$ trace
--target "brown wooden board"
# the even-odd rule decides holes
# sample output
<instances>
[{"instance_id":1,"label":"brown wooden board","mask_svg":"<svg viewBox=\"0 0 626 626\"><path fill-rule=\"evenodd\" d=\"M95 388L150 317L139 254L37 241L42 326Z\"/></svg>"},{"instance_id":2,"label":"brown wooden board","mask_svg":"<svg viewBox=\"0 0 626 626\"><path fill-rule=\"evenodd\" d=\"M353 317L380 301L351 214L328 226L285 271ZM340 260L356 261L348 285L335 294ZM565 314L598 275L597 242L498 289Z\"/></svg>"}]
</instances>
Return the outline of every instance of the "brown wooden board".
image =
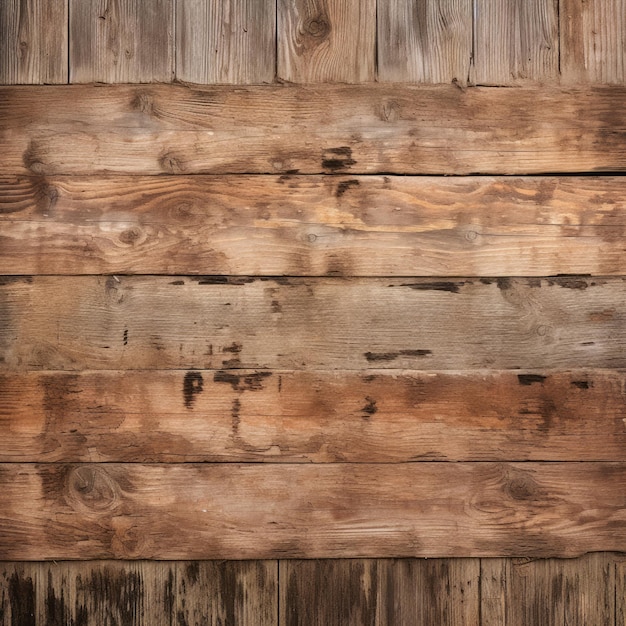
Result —
<instances>
[{"instance_id":1,"label":"brown wooden board","mask_svg":"<svg viewBox=\"0 0 626 626\"><path fill-rule=\"evenodd\" d=\"M524 174L558 172L621 171L626 170L626 143L623 130L626 126L625 88L616 87L585 89L528 88L508 89L378 85L347 85L227 87L133 86L7 87L0 89L0 135L3 147L0 164L4 174L82 174L113 172L128 174L197 173L328 173L343 174L395 172L401 174Z\"/></svg>"},{"instance_id":2,"label":"brown wooden board","mask_svg":"<svg viewBox=\"0 0 626 626\"><path fill-rule=\"evenodd\" d=\"M369 372L304 372L228 370L192 371L140 371L75 373L49 372L0 375L0 462L61 461L193 462L206 461L329 462L366 462L526 460L563 461L626 461L626 374L612 371L534 372Z\"/></svg>"},{"instance_id":3,"label":"brown wooden board","mask_svg":"<svg viewBox=\"0 0 626 626\"><path fill-rule=\"evenodd\" d=\"M0 558L12 560L116 558L201 559L388 557L519 556L574 556L590 551L624 550L626 543L626 465L622 463L524 463L314 464L78 464L0 464Z\"/></svg>"},{"instance_id":4,"label":"brown wooden board","mask_svg":"<svg viewBox=\"0 0 626 626\"><path fill-rule=\"evenodd\" d=\"M626 368L626 279L580 277L475 279L471 278L428 279L262 278L231 277L119 276L39 277L4 277L0 283L0 370L53 369L272 369L381 369L454 370L467 369Z\"/></svg>"},{"instance_id":5,"label":"brown wooden board","mask_svg":"<svg viewBox=\"0 0 626 626\"><path fill-rule=\"evenodd\" d=\"M239 0L235 1L213 0L176 0L176 75L179 80L195 83L219 83L242 84L270 82L274 80L276 65L276 0Z\"/></svg>"},{"instance_id":6,"label":"brown wooden board","mask_svg":"<svg viewBox=\"0 0 626 626\"><path fill-rule=\"evenodd\" d=\"M626 273L626 177L514 177L285 176L162 176L144 177L112 176L87 177L39 176L0 176L0 272L7 274L170 273L250 275L330 275L340 273L365 276L444 276L468 274L475 276L523 276L572 273L608 275Z\"/></svg>"}]
</instances>

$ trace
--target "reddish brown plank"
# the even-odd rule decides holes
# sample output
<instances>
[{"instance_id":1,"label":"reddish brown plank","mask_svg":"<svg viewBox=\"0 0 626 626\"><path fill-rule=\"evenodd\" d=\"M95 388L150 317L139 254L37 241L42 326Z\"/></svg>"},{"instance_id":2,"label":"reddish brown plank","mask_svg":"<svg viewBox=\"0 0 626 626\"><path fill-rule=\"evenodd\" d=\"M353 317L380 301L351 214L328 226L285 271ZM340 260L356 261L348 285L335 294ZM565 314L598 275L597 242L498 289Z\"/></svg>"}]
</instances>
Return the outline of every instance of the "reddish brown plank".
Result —
<instances>
[{"instance_id":1,"label":"reddish brown plank","mask_svg":"<svg viewBox=\"0 0 626 626\"><path fill-rule=\"evenodd\" d=\"M626 180L622 177L526 177L522 178L458 177L451 178L378 176L173 176L145 177L60 177L0 176L0 271L6 274L181 273L264 275L328 275L346 271L355 276L444 276L468 274L478 276L538 275L572 273L604 275L626 274Z\"/></svg>"},{"instance_id":2,"label":"reddish brown plank","mask_svg":"<svg viewBox=\"0 0 626 626\"><path fill-rule=\"evenodd\" d=\"M623 130L626 126L625 87L579 89L535 88L503 89L475 88L464 91L454 86L367 85L266 86L244 87L129 86L9 87L0 89L0 136L3 144L0 165L5 174L90 174L112 172L128 174L197 173L341 173L346 174L392 172L403 174L524 174L557 172L622 171L626 168L626 144Z\"/></svg>"},{"instance_id":3,"label":"reddish brown plank","mask_svg":"<svg viewBox=\"0 0 626 626\"><path fill-rule=\"evenodd\" d=\"M574 556L588 551L623 550L626 546L626 465L621 463L527 463L466 463L285 465L265 464L184 464L164 465L112 464L4 464L0 466L0 510L0 555L10 560L115 558L194 559L298 558L398 556Z\"/></svg>"},{"instance_id":4,"label":"reddish brown plank","mask_svg":"<svg viewBox=\"0 0 626 626\"><path fill-rule=\"evenodd\" d=\"M609 371L437 373L234 371L101 372L75 373L54 372L0 375L0 462L73 461L187 462L192 461L361 462L524 460L566 461L599 460L626 461L626 373Z\"/></svg>"}]
</instances>

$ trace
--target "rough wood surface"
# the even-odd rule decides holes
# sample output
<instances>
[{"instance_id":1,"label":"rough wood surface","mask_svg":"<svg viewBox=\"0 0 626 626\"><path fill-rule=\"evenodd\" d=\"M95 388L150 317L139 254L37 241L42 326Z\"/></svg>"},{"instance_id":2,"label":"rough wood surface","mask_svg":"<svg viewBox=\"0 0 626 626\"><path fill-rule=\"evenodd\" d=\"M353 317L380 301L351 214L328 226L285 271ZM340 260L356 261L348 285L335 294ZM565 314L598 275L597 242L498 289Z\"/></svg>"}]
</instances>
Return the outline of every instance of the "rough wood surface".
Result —
<instances>
[{"instance_id":1,"label":"rough wood surface","mask_svg":"<svg viewBox=\"0 0 626 626\"><path fill-rule=\"evenodd\" d=\"M244 275L332 275L348 264L352 276L444 276L468 274L474 276L530 276L572 273L604 275L626 274L626 179L622 177L545 177L505 178L477 177L450 178L379 176L163 176L155 177L76 177L0 176L0 271L6 274L189 273Z\"/></svg>"},{"instance_id":2,"label":"rough wood surface","mask_svg":"<svg viewBox=\"0 0 626 626\"><path fill-rule=\"evenodd\" d=\"M34 626L38 624L53 626L101 626L105 625L162 626L201 624L208 626L235 624L255 626L274 626L277 622L277 566L275 562L253 561L210 562L100 561L71 562L0 563L0 620L3 625Z\"/></svg>"},{"instance_id":3,"label":"rough wood surface","mask_svg":"<svg viewBox=\"0 0 626 626\"><path fill-rule=\"evenodd\" d=\"M179 80L197 83L225 83L242 84L272 82L275 74L276 60L276 5L274 0L177 0L176 7L176 75Z\"/></svg>"},{"instance_id":4,"label":"rough wood surface","mask_svg":"<svg viewBox=\"0 0 626 626\"><path fill-rule=\"evenodd\" d=\"M68 41L67 36L68 0L1 0L0 5L0 84L43 84L66 83L68 79Z\"/></svg>"},{"instance_id":5,"label":"rough wood surface","mask_svg":"<svg viewBox=\"0 0 626 626\"><path fill-rule=\"evenodd\" d=\"M182 173L324 173L347 174L393 172L404 174L522 174L558 172L621 171L626 169L626 125L625 88L613 87L586 89L523 88L505 89L381 85L350 85L223 87L191 88L177 85L137 86L3 87L0 91L0 136L3 140L0 164L4 174L89 174L111 172L143 174Z\"/></svg>"},{"instance_id":6,"label":"rough wood surface","mask_svg":"<svg viewBox=\"0 0 626 626\"><path fill-rule=\"evenodd\" d=\"M525 0L521 2L503 2L499 0L476 0L475 7L474 40L474 54L471 75L473 84L494 85L510 85L527 80L548 83L558 82L559 62L559 49L558 0Z\"/></svg>"},{"instance_id":7,"label":"rough wood surface","mask_svg":"<svg viewBox=\"0 0 626 626\"><path fill-rule=\"evenodd\" d=\"M375 77L376 58L376 0L278 0L278 61L277 70L279 79L297 83L312 83L335 82L353 83L373 81Z\"/></svg>"},{"instance_id":8,"label":"rough wood surface","mask_svg":"<svg viewBox=\"0 0 626 626\"><path fill-rule=\"evenodd\" d=\"M470 0L378 0L378 77L379 81L430 83L456 83L464 87L468 81L473 44L472 4Z\"/></svg>"},{"instance_id":9,"label":"rough wood surface","mask_svg":"<svg viewBox=\"0 0 626 626\"><path fill-rule=\"evenodd\" d=\"M387 557L520 556L575 556L588 551L622 550L626 544L626 464L620 463L523 463L295 464L287 466L274 464L0 464L0 555L6 560L90 559L109 558L198 559Z\"/></svg>"},{"instance_id":10,"label":"rough wood surface","mask_svg":"<svg viewBox=\"0 0 626 626\"><path fill-rule=\"evenodd\" d=\"M106 83L133 83L170 82L173 76L173 3L168 0L79 0L70 0L70 82L75 83L101 82Z\"/></svg>"},{"instance_id":11,"label":"rough wood surface","mask_svg":"<svg viewBox=\"0 0 626 626\"><path fill-rule=\"evenodd\" d=\"M577 85L583 83L626 84L626 0L596 0L589 2L578 0L562 0L560 8L560 51L562 82Z\"/></svg>"},{"instance_id":12,"label":"rough wood surface","mask_svg":"<svg viewBox=\"0 0 626 626\"><path fill-rule=\"evenodd\" d=\"M622 624L616 620L615 599L624 595L616 584L615 571L617 558L609 553L589 554L575 560L547 559L481 559L481 625L504 624L508 626L525 626L529 624L539 624L547 626L560 626L564 624L575 626Z\"/></svg>"},{"instance_id":13,"label":"rough wood surface","mask_svg":"<svg viewBox=\"0 0 626 626\"><path fill-rule=\"evenodd\" d=\"M586 461L591 460L626 461L626 374L610 371L534 373L498 372L460 373L376 372L192 371L154 372L25 373L0 375L0 462L61 461L195 462L206 461L340 462L465 461L502 460Z\"/></svg>"},{"instance_id":14,"label":"rough wood surface","mask_svg":"<svg viewBox=\"0 0 626 626\"><path fill-rule=\"evenodd\" d=\"M503 279L391 279L196 277L37 277L5 277L0 283L0 364L3 371L31 369L167 369L172 368L243 369L378 369L460 370L465 369L626 368L626 279L571 277Z\"/></svg>"}]
</instances>

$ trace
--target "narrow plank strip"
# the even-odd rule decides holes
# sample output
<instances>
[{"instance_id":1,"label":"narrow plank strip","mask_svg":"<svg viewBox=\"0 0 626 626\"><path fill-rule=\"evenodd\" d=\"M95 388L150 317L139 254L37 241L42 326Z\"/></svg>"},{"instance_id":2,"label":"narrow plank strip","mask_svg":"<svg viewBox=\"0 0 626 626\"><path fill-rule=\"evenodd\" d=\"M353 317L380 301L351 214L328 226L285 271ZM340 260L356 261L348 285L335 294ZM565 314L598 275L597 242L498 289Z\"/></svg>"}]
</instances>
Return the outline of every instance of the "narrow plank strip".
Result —
<instances>
[{"instance_id":1,"label":"narrow plank strip","mask_svg":"<svg viewBox=\"0 0 626 626\"><path fill-rule=\"evenodd\" d=\"M576 461L591 460L626 461L626 374L610 371L533 373L499 372L464 373L372 372L196 371L151 372L28 373L0 375L0 462L62 461L195 462L209 461L336 462L474 461L515 460Z\"/></svg>"},{"instance_id":2,"label":"narrow plank strip","mask_svg":"<svg viewBox=\"0 0 626 626\"><path fill-rule=\"evenodd\" d=\"M375 80L376 54L376 0L278 0L278 63L277 70L279 79L297 83L316 83L333 82L356 83Z\"/></svg>"},{"instance_id":3,"label":"narrow plank strip","mask_svg":"<svg viewBox=\"0 0 626 626\"><path fill-rule=\"evenodd\" d=\"M626 179L622 177L545 177L505 178L477 177L454 178L367 176L164 176L154 177L44 177L0 176L0 269L6 274L188 273L262 275L333 275L348 267L352 276L445 276L467 274L475 276L530 276L572 273L601 275L626 274Z\"/></svg>"},{"instance_id":4,"label":"narrow plank strip","mask_svg":"<svg viewBox=\"0 0 626 626\"><path fill-rule=\"evenodd\" d=\"M88 83L92 82L115 83L133 82L137 83L170 82L173 76L173 13L171 0L118 0L104 3L100 0L70 0L70 83Z\"/></svg>"},{"instance_id":5,"label":"narrow plank strip","mask_svg":"<svg viewBox=\"0 0 626 626\"><path fill-rule=\"evenodd\" d=\"M79 85L64 88L8 87L0 89L0 135L3 139L0 166L5 174L89 174L110 172L143 174L182 173L282 173L297 170L306 173L496 174L522 174L626 169L626 113L624 88L567 89L535 88L503 89L476 88L463 91L455 86L334 85L189 88L175 85L94 87Z\"/></svg>"},{"instance_id":6,"label":"narrow plank strip","mask_svg":"<svg viewBox=\"0 0 626 626\"><path fill-rule=\"evenodd\" d=\"M403 556L445 557L454 556L574 556L589 551L622 550L626 544L626 465L605 463L464 463L292 465L252 464L198 464L150 465L127 464L45 465L0 464L0 506L4 513L0 523L0 554L10 560L117 558L180 559L315 558Z\"/></svg>"},{"instance_id":7,"label":"narrow plank strip","mask_svg":"<svg viewBox=\"0 0 626 626\"><path fill-rule=\"evenodd\" d=\"M43 84L68 83L68 43L67 38L68 0L1 0L0 5L0 84Z\"/></svg>"},{"instance_id":8,"label":"narrow plank strip","mask_svg":"<svg viewBox=\"0 0 626 626\"><path fill-rule=\"evenodd\" d=\"M616 584L615 573L615 555L608 553L587 554L575 560L549 559L483 559L481 566L481 624L506 624L510 626L524 626L528 624L585 626L589 624L616 624L615 601Z\"/></svg>"},{"instance_id":9,"label":"narrow plank strip","mask_svg":"<svg viewBox=\"0 0 626 626\"><path fill-rule=\"evenodd\" d=\"M549 82L558 80L559 64L559 49L558 0L525 0L521 2L503 2L499 0L476 0L475 5L474 38L474 54L471 73L473 83L485 85L512 85L525 81Z\"/></svg>"},{"instance_id":10,"label":"narrow plank strip","mask_svg":"<svg viewBox=\"0 0 626 626\"><path fill-rule=\"evenodd\" d=\"M616 586L615 591L616 613L616 620L615 622L617 626L626 626L626 558L622 555L617 561L615 567Z\"/></svg>"},{"instance_id":11,"label":"narrow plank strip","mask_svg":"<svg viewBox=\"0 0 626 626\"><path fill-rule=\"evenodd\" d=\"M417 2L410 0L378 0L378 77L380 81L430 83L456 83L464 87L468 80L473 47L472 0L424 0Z\"/></svg>"},{"instance_id":12,"label":"narrow plank strip","mask_svg":"<svg viewBox=\"0 0 626 626\"><path fill-rule=\"evenodd\" d=\"M240 369L353 369L360 368L451 370L467 369L626 368L626 279L572 277L508 279L388 279L197 277L5 277L0 283L0 363L3 370L46 369L166 369L173 368Z\"/></svg>"},{"instance_id":13,"label":"narrow plank strip","mask_svg":"<svg viewBox=\"0 0 626 626\"><path fill-rule=\"evenodd\" d=\"M622 85L626 83L626 47L624 43L626 39L626 0L596 0L592 2L581 2L577 0L561 0L560 21L561 35L560 40L562 81L569 84L596 83Z\"/></svg>"},{"instance_id":14,"label":"narrow plank strip","mask_svg":"<svg viewBox=\"0 0 626 626\"><path fill-rule=\"evenodd\" d=\"M241 84L270 82L274 80L276 61L276 4L274 0L176 0L176 76L180 80L196 83L218 83Z\"/></svg>"}]
</instances>

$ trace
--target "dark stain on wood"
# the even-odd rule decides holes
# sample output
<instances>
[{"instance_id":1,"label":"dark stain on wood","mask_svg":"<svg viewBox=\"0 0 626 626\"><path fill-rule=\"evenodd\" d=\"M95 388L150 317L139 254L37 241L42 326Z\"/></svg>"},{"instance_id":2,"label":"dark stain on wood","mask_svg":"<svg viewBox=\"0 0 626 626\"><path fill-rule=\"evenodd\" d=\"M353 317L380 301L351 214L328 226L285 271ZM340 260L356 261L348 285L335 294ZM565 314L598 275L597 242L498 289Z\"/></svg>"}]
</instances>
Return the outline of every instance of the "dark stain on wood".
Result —
<instances>
[{"instance_id":1,"label":"dark stain on wood","mask_svg":"<svg viewBox=\"0 0 626 626\"><path fill-rule=\"evenodd\" d=\"M588 381L584 380L575 380L570 382L571 385L580 389L589 389L593 384Z\"/></svg>"},{"instance_id":2,"label":"dark stain on wood","mask_svg":"<svg viewBox=\"0 0 626 626\"><path fill-rule=\"evenodd\" d=\"M431 355L433 351L425 349L409 349L400 351L376 353L372 352L366 352L364 355L368 362L385 361L383 362L393 361L401 356L424 357Z\"/></svg>"},{"instance_id":3,"label":"dark stain on wood","mask_svg":"<svg viewBox=\"0 0 626 626\"><path fill-rule=\"evenodd\" d=\"M200 285L241 285L255 282L256 278L253 277L237 276L209 275L195 276L194 279Z\"/></svg>"},{"instance_id":4,"label":"dark stain on wood","mask_svg":"<svg viewBox=\"0 0 626 626\"><path fill-rule=\"evenodd\" d=\"M190 371L185 374L183 385L183 395L186 408L190 409L195 401L195 396L203 391L203 378L201 373L196 371Z\"/></svg>"},{"instance_id":5,"label":"dark stain on wood","mask_svg":"<svg viewBox=\"0 0 626 626\"><path fill-rule=\"evenodd\" d=\"M338 184L337 189L335 194L337 198L341 197L352 187L357 187L360 185L360 181L356 179L350 179L352 180L342 181Z\"/></svg>"},{"instance_id":6,"label":"dark stain on wood","mask_svg":"<svg viewBox=\"0 0 626 626\"><path fill-rule=\"evenodd\" d=\"M512 282L510 278L505 277L501 277L496 279L497 288L503 291L509 290L512 286Z\"/></svg>"},{"instance_id":7,"label":"dark stain on wood","mask_svg":"<svg viewBox=\"0 0 626 626\"><path fill-rule=\"evenodd\" d=\"M8 590L9 598L9 603L11 607L11 626L36 626L35 607L35 591L32 578L28 577L23 578L16 572L10 577Z\"/></svg>"},{"instance_id":8,"label":"dark stain on wood","mask_svg":"<svg viewBox=\"0 0 626 626\"><path fill-rule=\"evenodd\" d=\"M241 343L235 342L234 341L231 345L223 347L222 350L223 353L232 353L237 354L241 352L243 347Z\"/></svg>"},{"instance_id":9,"label":"dark stain on wood","mask_svg":"<svg viewBox=\"0 0 626 626\"><path fill-rule=\"evenodd\" d=\"M336 172L348 169L357 163L352 157L352 149L347 146L341 146L341 147L325 149L321 165L324 170L329 170L332 172Z\"/></svg>"},{"instance_id":10,"label":"dark stain on wood","mask_svg":"<svg viewBox=\"0 0 626 626\"><path fill-rule=\"evenodd\" d=\"M408 287L415 290L427 290L444 291L452 293L459 293L460 287L466 284L467 281L459 281L455 282L451 281L437 281L433 282L407 283L400 284L403 287Z\"/></svg>"},{"instance_id":11,"label":"dark stain on wood","mask_svg":"<svg viewBox=\"0 0 626 626\"><path fill-rule=\"evenodd\" d=\"M69 608L66 604L63 590L61 588L60 597L57 597L52 581L52 572L48 571L48 581L45 605L46 611L46 626L66 626L74 623L72 619L71 621Z\"/></svg>"},{"instance_id":12,"label":"dark stain on wood","mask_svg":"<svg viewBox=\"0 0 626 626\"><path fill-rule=\"evenodd\" d=\"M370 419L368 418L378 412L377 404L376 400L368 396L365 397L366 402L365 406L361 409L364 414L365 419Z\"/></svg>"},{"instance_id":13,"label":"dark stain on wood","mask_svg":"<svg viewBox=\"0 0 626 626\"><path fill-rule=\"evenodd\" d=\"M551 277L547 278L547 281L550 286L556 285L563 288L579 290L584 290L588 288L589 282L584 277L576 276L558 276L556 277Z\"/></svg>"},{"instance_id":14,"label":"dark stain on wood","mask_svg":"<svg viewBox=\"0 0 626 626\"><path fill-rule=\"evenodd\" d=\"M223 383L230 384L235 391L254 391L263 389L262 381L266 378L272 376L272 372L268 371L263 371L237 375L228 371L220 370L215 372L213 380L217 383Z\"/></svg>"},{"instance_id":15,"label":"dark stain on wood","mask_svg":"<svg viewBox=\"0 0 626 626\"><path fill-rule=\"evenodd\" d=\"M537 374L518 374L518 381L520 385L529 386L537 383L542 385L548 376Z\"/></svg>"}]
</instances>

